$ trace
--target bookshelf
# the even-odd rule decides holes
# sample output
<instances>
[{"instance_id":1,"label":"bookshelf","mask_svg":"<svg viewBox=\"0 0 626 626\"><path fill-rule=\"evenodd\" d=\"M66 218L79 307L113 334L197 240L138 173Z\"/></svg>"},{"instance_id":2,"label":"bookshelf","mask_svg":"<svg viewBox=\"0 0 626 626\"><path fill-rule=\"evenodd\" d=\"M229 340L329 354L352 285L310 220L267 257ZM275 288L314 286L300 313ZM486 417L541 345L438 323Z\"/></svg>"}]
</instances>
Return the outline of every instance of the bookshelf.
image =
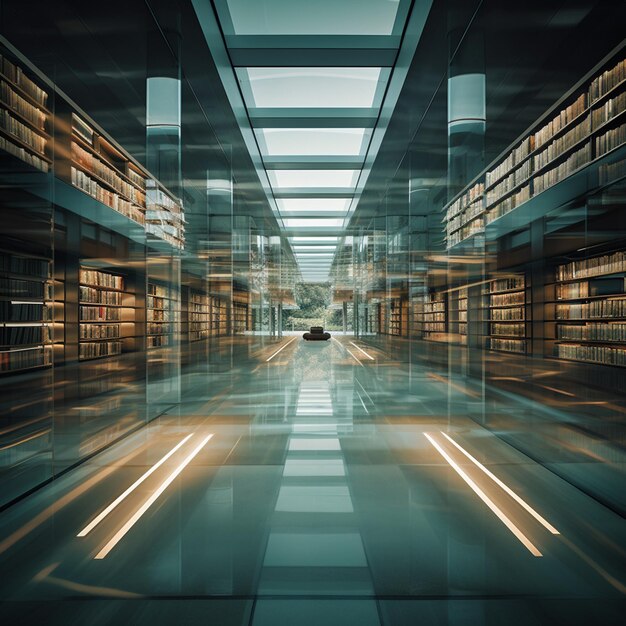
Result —
<instances>
[{"instance_id":1,"label":"bookshelf","mask_svg":"<svg viewBox=\"0 0 626 626\"><path fill-rule=\"evenodd\" d=\"M184 249L184 240L185 222L182 207L158 186L154 180L148 180L145 201L146 205L145 222L146 232L169 243L179 249Z\"/></svg>"},{"instance_id":2,"label":"bookshelf","mask_svg":"<svg viewBox=\"0 0 626 626\"><path fill-rule=\"evenodd\" d=\"M52 161L50 153L50 136L49 128L51 113L46 107L49 95L32 77L30 73L14 62L4 54L0 54L0 149L28 164L44 172L48 172Z\"/></svg>"},{"instance_id":3,"label":"bookshelf","mask_svg":"<svg viewBox=\"0 0 626 626\"><path fill-rule=\"evenodd\" d=\"M79 360L88 360L118 355L122 353L124 339L134 337L134 313L130 299L132 295L125 291L124 279L122 275L81 267L79 275Z\"/></svg>"},{"instance_id":4,"label":"bookshelf","mask_svg":"<svg viewBox=\"0 0 626 626\"><path fill-rule=\"evenodd\" d=\"M463 287L452 290L448 293L448 304L449 330L451 335L455 336L460 344L467 345L467 320L468 298L468 291L467 287Z\"/></svg>"},{"instance_id":5,"label":"bookshelf","mask_svg":"<svg viewBox=\"0 0 626 626\"><path fill-rule=\"evenodd\" d=\"M378 334L380 330L379 325L379 312L380 304L371 302L367 305L366 320L366 332L372 334Z\"/></svg>"},{"instance_id":6,"label":"bookshelf","mask_svg":"<svg viewBox=\"0 0 626 626\"><path fill-rule=\"evenodd\" d=\"M416 320L416 329L423 339L430 341L447 341L447 322L446 299L445 294L437 292L433 292L422 298L417 300L415 320Z\"/></svg>"},{"instance_id":7,"label":"bookshelf","mask_svg":"<svg viewBox=\"0 0 626 626\"><path fill-rule=\"evenodd\" d=\"M146 317L146 347L149 349L167 346L172 344L178 321L178 300L177 293L168 285L149 282L147 288Z\"/></svg>"},{"instance_id":8,"label":"bookshelf","mask_svg":"<svg viewBox=\"0 0 626 626\"><path fill-rule=\"evenodd\" d=\"M52 364L52 344L49 303L52 299L51 264L49 259L23 256L0 250L0 374L29 370L48 366Z\"/></svg>"},{"instance_id":9,"label":"bookshelf","mask_svg":"<svg viewBox=\"0 0 626 626\"><path fill-rule=\"evenodd\" d=\"M555 279L555 327L553 356L562 359L622 367L626 367L626 252L621 251L606 255L584 259L557 266Z\"/></svg>"},{"instance_id":10,"label":"bookshelf","mask_svg":"<svg viewBox=\"0 0 626 626\"><path fill-rule=\"evenodd\" d=\"M226 300L217 296L211 296L211 335L215 337L228 335L228 306Z\"/></svg>"},{"instance_id":11,"label":"bookshelf","mask_svg":"<svg viewBox=\"0 0 626 626\"><path fill-rule=\"evenodd\" d=\"M625 175L626 165L603 162L626 143L626 60L623 50L603 65L604 71L597 70L582 81L579 87L528 133L510 148L465 191L444 207L446 240L449 249L484 231L486 227L551 188L589 166L598 162L598 174L590 187L605 185Z\"/></svg>"},{"instance_id":12,"label":"bookshelf","mask_svg":"<svg viewBox=\"0 0 626 626\"><path fill-rule=\"evenodd\" d=\"M526 280L524 275L493 279L487 283L485 293L487 301L487 307L488 335L486 339L486 348L491 350L526 354L528 345L527 328L527 307L528 301Z\"/></svg>"},{"instance_id":13,"label":"bookshelf","mask_svg":"<svg viewBox=\"0 0 626 626\"><path fill-rule=\"evenodd\" d=\"M233 334L244 334L249 328L249 317L248 294L242 291L233 292L233 311L232 330Z\"/></svg>"},{"instance_id":14,"label":"bookshelf","mask_svg":"<svg viewBox=\"0 0 626 626\"><path fill-rule=\"evenodd\" d=\"M209 337L211 328L211 316L209 295L190 288L188 304L188 338L190 342L198 341Z\"/></svg>"},{"instance_id":15,"label":"bookshelf","mask_svg":"<svg viewBox=\"0 0 626 626\"><path fill-rule=\"evenodd\" d=\"M76 114L71 112L71 183L82 191L130 219L142 225L145 223L145 206L146 202L145 179L122 152L101 134L97 132Z\"/></svg>"},{"instance_id":16,"label":"bookshelf","mask_svg":"<svg viewBox=\"0 0 626 626\"><path fill-rule=\"evenodd\" d=\"M388 326L386 329L387 334L394 336L401 336L406 326L406 319L403 320L403 308L401 299L397 298L394 298L388 301Z\"/></svg>"}]
</instances>

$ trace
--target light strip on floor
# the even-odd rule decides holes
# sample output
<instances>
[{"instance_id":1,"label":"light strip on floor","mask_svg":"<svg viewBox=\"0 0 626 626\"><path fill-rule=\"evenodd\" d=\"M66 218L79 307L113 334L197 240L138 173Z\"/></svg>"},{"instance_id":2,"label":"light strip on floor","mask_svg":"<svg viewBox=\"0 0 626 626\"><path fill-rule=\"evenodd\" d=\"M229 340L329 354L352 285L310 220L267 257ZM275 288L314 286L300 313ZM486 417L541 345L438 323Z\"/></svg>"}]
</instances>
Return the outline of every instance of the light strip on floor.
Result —
<instances>
[{"instance_id":1,"label":"light strip on floor","mask_svg":"<svg viewBox=\"0 0 626 626\"><path fill-rule=\"evenodd\" d=\"M183 439L154 465L132 484L97 516L82 530L77 535L77 537L84 537L92 530L131 493L175 453L183 445L194 435L190 434Z\"/></svg>"},{"instance_id":2,"label":"light strip on floor","mask_svg":"<svg viewBox=\"0 0 626 626\"><path fill-rule=\"evenodd\" d=\"M268 358L267 357L266 362L268 362L272 359L284 349L292 342L298 337L294 337L288 342Z\"/></svg>"},{"instance_id":3,"label":"light strip on floor","mask_svg":"<svg viewBox=\"0 0 626 626\"><path fill-rule=\"evenodd\" d=\"M375 360L374 357L371 356L356 344L354 342L350 341L349 343L351 344L363 353L368 358L371 360Z\"/></svg>"},{"instance_id":4,"label":"light strip on floor","mask_svg":"<svg viewBox=\"0 0 626 626\"><path fill-rule=\"evenodd\" d=\"M541 553L534 545L511 520L484 492L428 433L424 433L425 436L446 461L502 522L523 545L536 557L542 557Z\"/></svg>"},{"instance_id":5,"label":"light strip on floor","mask_svg":"<svg viewBox=\"0 0 626 626\"><path fill-rule=\"evenodd\" d=\"M194 449L176 468L138 510L130 518L101 550L94 558L99 560L105 558L108 554L134 525L149 508L159 497L200 451L213 436L213 434L208 434Z\"/></svg>"},{"instance_id":6,"label":"light strip on floor","mask_svg":"<svg viewBox=\"0 0 626 626\"><path fill-rule=\"evenodd\" d=\"M347 348L346 347L347 352L356 360L358 364L364 367L360 360Z\"/></svg>"},{"instance_id":7,"label":"light strip on floor","mask_svg":"<svg viewBox=\"0 0 626 626\"><path fill-rule=\"evenodd\" d=\"M444 432L440 432L448 440L490 478L508 494L550 532L556 535L561 533L503 482L481 463L447 434Z\"/></svg>"}]
</instances>

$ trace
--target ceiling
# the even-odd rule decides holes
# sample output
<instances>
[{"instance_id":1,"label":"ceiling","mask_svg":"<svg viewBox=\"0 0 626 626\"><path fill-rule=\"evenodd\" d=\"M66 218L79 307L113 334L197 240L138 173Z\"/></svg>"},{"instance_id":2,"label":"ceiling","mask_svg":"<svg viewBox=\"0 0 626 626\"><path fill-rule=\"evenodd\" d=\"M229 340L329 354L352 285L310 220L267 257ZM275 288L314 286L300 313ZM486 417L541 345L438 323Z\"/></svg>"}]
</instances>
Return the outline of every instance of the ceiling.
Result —
<instances>
[{"instance_id":1,"label":"ceiling","mask_svg":"<svg viewBox=\"0 0 626 626\"><path fill-rule=\"evenodd\" d=\"M246 144L275 216L294 253L304 282L328 281L332 262L376 156L432 2L420 2L417 10L412 0L256 0L215 0L214 7L204 0L192 1Z\"/></svg>"}]
</instances>

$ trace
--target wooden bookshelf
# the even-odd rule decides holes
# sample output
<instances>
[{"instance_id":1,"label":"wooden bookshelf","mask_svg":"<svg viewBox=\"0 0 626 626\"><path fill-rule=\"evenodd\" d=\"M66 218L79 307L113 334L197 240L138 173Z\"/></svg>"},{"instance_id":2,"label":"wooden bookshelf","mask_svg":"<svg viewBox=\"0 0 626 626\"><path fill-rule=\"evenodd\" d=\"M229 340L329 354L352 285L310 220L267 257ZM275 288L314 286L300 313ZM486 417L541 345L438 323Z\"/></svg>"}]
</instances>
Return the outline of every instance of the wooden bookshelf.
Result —
<instances>
[{"instance_id":1,"label":"wooden bookshelf","mask_svg":"<svg viewBox=\"0 0 626 626\"><path fill-rule=\"evenodd\" d=\"M444 208L447 248L451 248L485 230L491 224L556 185L593 164L598 163L598 175L591 187L605 185L625 175L626 166L603 162L626 143L626 60L623 49L610 60L602 63L598 69L588 75L570 95L540 121L523 137L519 139L491 166Z\"/></svg>"},{"instance_id":2,"label":"wooden bookshelf","mask_svg":"<svg viewBox=\"0 0 626 626\"><path fill-rule=\"evenodd\" d=\"M467 287L451 290L448 294L448 322L450 335L455 338L463 345L467 345L467 320L468 298L468 291Z\"/></svg>"},{"instance_id":3,"label":"wooden bookshelf","mask_svg":"<svg viewBox=\"0 0 626 626\"><path fill-rule=\"evenodd\" d=\"M122 354L124 341L134 339L134 310L132 304L132 295L125 290L124 277L118 274L81 267L79 278L79 360L88 360L113 356Z\"/></svg>"},{"instance_id":4,"label":"wooden bookshelf","mask_svg":"<svg viewBox=\"0 0 626 626\"><path fill-rule=\"evenodd\" d=\"M172 345L179 322L178 295L169 285L153 283L148 283L147 289L146 312L146 347L150 349Z\"/></svg>"},{"instance_id":5,"label":"wooden bookshelf","mask_svg":"<svg viewBox=\"0 0 626 626\"><path fill-rule=\"evenodd\" d=\"M49 95L47 91L34 79L32 74L4 54L0 54L0 149L43 172L48 172L52 161L50 150L50 129L51 113L46 107Z\"/></svg>"},{"instance_id":6,"label":"wooden bookshelf","mask_svg":"<svg viewBox=\"0 0 626 626\"><path fill-rule=\"evenodd\" d=\"M626 367L626 252L620 251L611 254L574 261L557 267L555 275L554 327L553 356L562 359L622 367Z\"/></svg>"},{"instance_id":7,"label":"wooden bookshelf","mask_svg":"<svg viewBox=\"0 0 626 626\"><path fill-rule=\"evenodd\" d=\"M418 336L428 341L443 341L447 340L447 317L446 294L437 292L433 292L428 295L421 298L416 299L415 305L416 309L415 315L416 329Z\"/></svg>"},{"instance_id":8,"label":"wooden bookshelf","mask_svg":"<svg viewBox=\"0 0 626 626\"><path fill-rule=\"evenodd\" d=\"M192 289L189 292L188 309L187 313L188 317L188 341L193 342L208 338L211 331L211 315L210 300L208 294Z\"/></svg>"},{"instance_id":9,"label":"wooden bookshelf","mask_svg":"<svg viewBox=\"0 0 626 626\"><path fill-rule=\"evenodd\" d=\"M485 291L488 331L485 347L490 350L526 354L528 347L527 308L529 297L527 293L527 288L525 276L521 274L504 278L498 278L487 282Z\"/></svg>"},{"instance_id":10,"label":"wooden bookshelf","mask_svg":"<svg viewBox=\"0 0 626 626\"><path fill-rule=\"evenodd\" d=\"M228 334L228 306L226 300L221 297L215 296L211 296L211 334L213 337L224 336Z\"/></svg>"},{"instance_id":11,"label":"wooden bookshelf","mask_svg":"<svg viewBox=\"0 0 626 626\"><path fill-rule=\"evenodd\" d=\"M48 259L24 256L6 251L0 251L0 375L9 373L46 367L52 364L51 310L49 305L52 299L52 291L50 269L52 264Z\"/></svg>"}]
</instances>

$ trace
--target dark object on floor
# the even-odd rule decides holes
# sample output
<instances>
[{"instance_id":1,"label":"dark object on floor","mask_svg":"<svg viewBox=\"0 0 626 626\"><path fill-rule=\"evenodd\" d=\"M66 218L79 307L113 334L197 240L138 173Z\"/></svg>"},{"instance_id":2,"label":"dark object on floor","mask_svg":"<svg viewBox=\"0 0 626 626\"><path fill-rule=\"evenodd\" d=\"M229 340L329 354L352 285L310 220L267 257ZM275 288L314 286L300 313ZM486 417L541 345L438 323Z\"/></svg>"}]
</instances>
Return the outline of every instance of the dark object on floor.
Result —
<instances>
[{"instance_id":1,"label":"dark object on floor","mask_svg":"<svg viewBox=\"0 0 626 626\"><path fill-rule=\"evenodd\" d=\"M318 341L331 339L329 338L331 337L330 333L324 331L323 327L318 326L310 327L310 332L304 333L302 337L306 340Z\"/></svg>"}]
</instances>

